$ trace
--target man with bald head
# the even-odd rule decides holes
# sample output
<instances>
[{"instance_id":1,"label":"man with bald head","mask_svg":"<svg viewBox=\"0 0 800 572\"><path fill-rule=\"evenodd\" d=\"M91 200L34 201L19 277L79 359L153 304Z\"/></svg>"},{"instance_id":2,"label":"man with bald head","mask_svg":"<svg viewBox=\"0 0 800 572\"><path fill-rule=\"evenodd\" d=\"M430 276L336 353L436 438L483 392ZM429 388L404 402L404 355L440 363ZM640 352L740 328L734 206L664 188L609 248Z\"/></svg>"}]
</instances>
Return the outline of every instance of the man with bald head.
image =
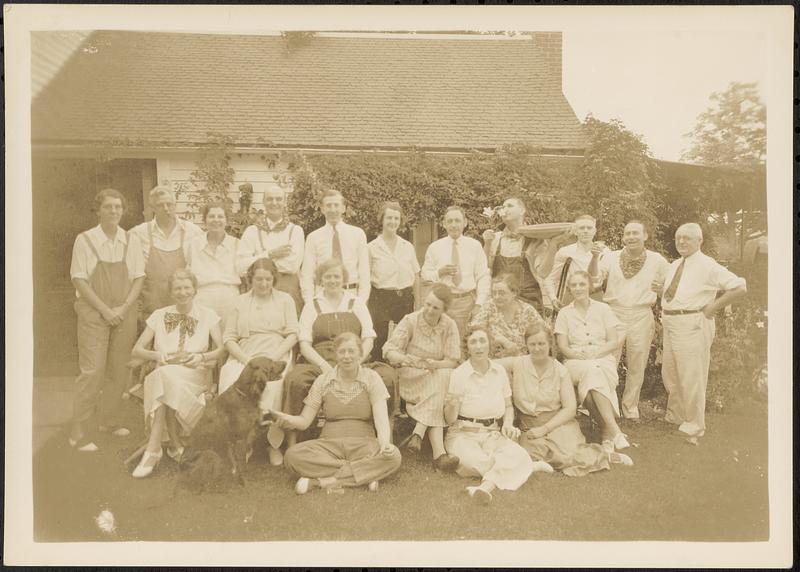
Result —
<instances>
[{"instance_id":1,"label":"man with bald head","mask_svg":"<svg viewBox=\"0 0 800 572\"><path fill-rule=\"evenodd\" d=\"M686 223L677 228L674 241L681 257L671 263L663 283L654 282L653 289L662 295L663 352L662 379L669 395L665 420L678 425L678 430L694 441L705 433L705 402L711 347L715 333L714 315L717 311L746 294L746 281L734 274L713 259L700 251L703 240L702 230L697 223Z\"/></svg>"}]
</instances>

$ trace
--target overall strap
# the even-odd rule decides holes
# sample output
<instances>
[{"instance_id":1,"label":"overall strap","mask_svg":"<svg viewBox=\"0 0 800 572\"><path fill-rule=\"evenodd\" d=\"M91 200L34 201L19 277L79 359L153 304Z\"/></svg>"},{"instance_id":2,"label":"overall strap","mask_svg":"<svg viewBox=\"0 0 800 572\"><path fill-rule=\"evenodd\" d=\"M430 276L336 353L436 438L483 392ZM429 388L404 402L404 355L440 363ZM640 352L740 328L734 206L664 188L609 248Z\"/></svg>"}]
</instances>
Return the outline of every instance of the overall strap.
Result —
<instances>
[{"instance_id":1,"label":"overall strap","mask_svg":"<svg viewBox=\"0 0 800 572\"><path fill-rule=\"evenodd\" d=\"M520 257L523 262L527 261L526 260L526 255L527 251L530 246L532 239L529 237L524 237L524 239L521 251Z\"/></svg>"},{"instance_id":2,"label":"overall strap","mask_svg":"<svg viewBox=\"0 0 800 572\"><path fill-rule=\"evenodd\" d=\"M254 227L256 230L262 252L262 253L266 251L266 250L263 239L262 232L264 232L259 226L255 225Z\"/></svg>"},{"instance_id":3,"label":"overall strap","mask_svg":"<svg viewBox=\"0 0 800 572\"><path fill-rule=\"evenodd\" d=\"M318 316L322 314L322 312L321 308L317 299L315 298L313 301L314 306Z\"/></svg>"},{"instance_id":4,"label":"overall strap","mask_svg":"<svg viewBox=\"0 0 800 572\"><path fill-rule=\"evenodd\" d=\"M557 292L557 297L559 300L562 298L565 286L566 286L567 278L572 261L572 257L568 257L566 260L562 269Z\"/></svg>"},{"instance_id":5,"label":"overall strap","mask_svg":"<svg viewBox=\"0 0 800 572\"><path fill-rule=\"evenodd\" d=\"M99 253L94 245L91 241L88 235L88 231L83 233L82 234L90 249L96 258L99 263L101 260Z\"/></svg>"},{"instance_id":6,"label":"overall strap","mask_svg":"<svg viewBox=\"0 0 800 572\"><path fill-rule=\"evenodd\" d=\"M348 311L352 312L356 298L351 298L348 305Z\"/></svg>"},{"instance_id":7,"label":"overall strap","mask_svg":"<svg viewBox=\"0 0 800 572\"><path fill-rule=\"evenodd\" d=\"M288 223L289 229L289 240L291 243L292 234L293 236L294 228L297 226L292 223Z\"/></svg>"}]
</instances>

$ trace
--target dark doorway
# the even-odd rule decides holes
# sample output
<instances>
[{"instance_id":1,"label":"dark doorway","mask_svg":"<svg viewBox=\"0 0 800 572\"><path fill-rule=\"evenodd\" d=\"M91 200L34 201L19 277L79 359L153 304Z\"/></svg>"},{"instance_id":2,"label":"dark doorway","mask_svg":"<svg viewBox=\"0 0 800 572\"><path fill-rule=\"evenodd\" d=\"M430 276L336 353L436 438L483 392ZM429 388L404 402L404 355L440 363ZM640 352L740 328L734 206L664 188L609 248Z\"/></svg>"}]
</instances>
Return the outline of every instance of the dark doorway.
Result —
<instances>
[{"instance_id":1,"label":"dark doorway","mask_svg":"<svg viewBox=\"0 0 800 572\"><path fill-rule=\"evenodd\" d=\"M122 227L127 229L143 221L143 188L154 184L156 167L154 159L117 159L106 161L91 159L66 159L34 156L32 164L33 216L33 270L34 300L33 317L34 339L34 376L69 376L77 374L76 322L73 308L74 291L69 274L73 244L78 233L97 225L97 219L93 211L93 199L96 192L102 188L113 187L123 193L129 205L121 222Z\"/></svg>"}]
</instances>

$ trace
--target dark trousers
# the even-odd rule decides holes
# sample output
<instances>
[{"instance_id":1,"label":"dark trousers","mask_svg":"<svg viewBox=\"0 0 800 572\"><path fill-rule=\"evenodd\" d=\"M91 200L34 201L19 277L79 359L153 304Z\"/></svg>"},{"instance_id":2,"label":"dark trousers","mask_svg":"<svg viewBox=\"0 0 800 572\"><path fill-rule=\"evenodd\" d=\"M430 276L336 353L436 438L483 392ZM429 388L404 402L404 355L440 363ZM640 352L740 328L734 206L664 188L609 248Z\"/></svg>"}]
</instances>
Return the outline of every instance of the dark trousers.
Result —
<instances>
[{"instance_id":1,"label":"dark trousers","mask_svg":"<svg viewBox=\"0 0 800 572\"><path fill-rule=\"evenodd\" d=\"M373 321L373 326L377 335L372 352L372 360L379 361L383 360L382 349L388 337L388 329L390 320L396 324L406 315L414 310L413 288L409 287L401 290L388 290L372 287L368 303L368 308Z\"/></svg>"}]
</instances>

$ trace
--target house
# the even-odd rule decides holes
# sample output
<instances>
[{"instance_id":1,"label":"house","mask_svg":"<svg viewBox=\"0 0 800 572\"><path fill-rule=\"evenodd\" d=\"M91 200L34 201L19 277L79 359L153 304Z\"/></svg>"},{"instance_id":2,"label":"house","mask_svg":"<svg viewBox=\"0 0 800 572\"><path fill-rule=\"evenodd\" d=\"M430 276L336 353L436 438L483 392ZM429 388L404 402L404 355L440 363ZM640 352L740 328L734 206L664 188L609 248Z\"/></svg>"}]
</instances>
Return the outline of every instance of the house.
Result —
<instances>
[{"instance_id":1,"label":"house","mask_svg":"<svg viewBox=\"0 0 800 572\"><path fill-rule=\"evenodd\" d=\"M130 207L121 224L126 228L150 218L145 194L160 181L185 189L210 133L222 134L234 140L232 193L245 181L254 185L254 205L261 202L261 194L286 174L286 164L268 164L264 154L288 149L308 153L402 153L414 148L433 153L465 153L476 149L490 152L506 143L525 142L541 150L541 154L565 160L581 157L585 144L581 125L562 92L562 33L538 32L522 35L341 33L249 35L96 31L69 35L53 32L32 33L34 93L31 110L33 177L36 362L46 352L53 363L74 359L74 339L68 267L75 234L97 223L90 207L95 191L111 185L125 193ZM420 228L414 237L420 252L433 237L434 228ZM187 211L187 195L180 195L179 211Z\"/></svg>"}]
</instances>

